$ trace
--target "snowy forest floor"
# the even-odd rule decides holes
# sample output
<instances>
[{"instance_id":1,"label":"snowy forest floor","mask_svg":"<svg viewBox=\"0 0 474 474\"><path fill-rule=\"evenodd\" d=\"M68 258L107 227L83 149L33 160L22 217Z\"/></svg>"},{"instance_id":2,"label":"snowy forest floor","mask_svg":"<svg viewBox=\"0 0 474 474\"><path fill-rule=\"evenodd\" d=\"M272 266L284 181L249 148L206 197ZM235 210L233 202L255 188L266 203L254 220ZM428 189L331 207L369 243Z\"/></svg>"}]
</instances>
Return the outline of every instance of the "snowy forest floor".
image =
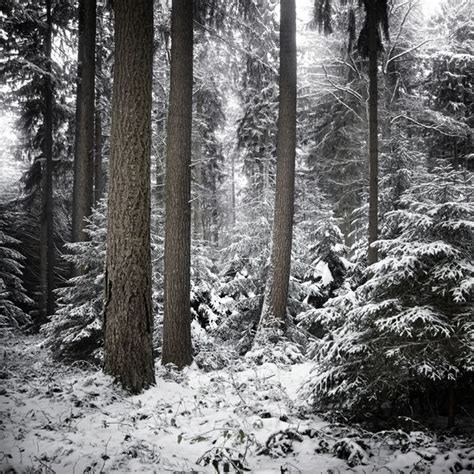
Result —
<instances>
[{"instance_id":1,"label":"snowy forest floor","mask_svg":"<svg viewBox=\"0 0 474 474\"><path fill-rule=\"evenodd\" d=\"M0 472L54 473L139 472L225 472L229 471L331 473L342 472L474 472L474 451L472 438L442 436L420 431L390 431L370 433L358 427L326 422L313 415L303 415L297 404L297 389L310 372L311 364L304 363L288 367L279 367L273 364L254 366L244 361L241 366L207 373L194 366L178 374L157 366L157 385L140 395L129 396L113 384L111 378L85 365L65 366L52 361L37 337L10 335L2 340L0 379Z\"/></svg>"}]
</instances>

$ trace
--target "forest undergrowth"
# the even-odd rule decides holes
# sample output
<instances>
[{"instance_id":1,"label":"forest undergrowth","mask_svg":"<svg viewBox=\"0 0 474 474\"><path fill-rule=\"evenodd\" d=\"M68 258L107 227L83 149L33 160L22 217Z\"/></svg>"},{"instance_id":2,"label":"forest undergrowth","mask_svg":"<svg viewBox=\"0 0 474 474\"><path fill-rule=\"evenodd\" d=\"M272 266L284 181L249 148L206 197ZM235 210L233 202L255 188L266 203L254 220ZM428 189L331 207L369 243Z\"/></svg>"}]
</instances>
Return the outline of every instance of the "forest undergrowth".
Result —
<instances>
[{"instance_id":1,"label":"forest undergrowth","mask_svg":"<svg viewBox=\"0 0 474 474\"><path fill-rule=\"evenodd\" d=\"M466 434L438 434L418 424L405 423L407 428L371 432L356 424L340 422L335 414L314 415L297 395L300 385L309 375L313 364L305 361L289 366L268 363L257 365L244 358L221 370L204 371L194 365L179 373L159 366L156 370L157 385L140 395L129 396L94 366L81 363L66 366L53 362L38 337L3 333L0 400L2 408L0 427L0 471L13 473L110 472L241 472L245 471L272 472L472 472L474 465L474 440Z\"/></svg>"}]
</instances>

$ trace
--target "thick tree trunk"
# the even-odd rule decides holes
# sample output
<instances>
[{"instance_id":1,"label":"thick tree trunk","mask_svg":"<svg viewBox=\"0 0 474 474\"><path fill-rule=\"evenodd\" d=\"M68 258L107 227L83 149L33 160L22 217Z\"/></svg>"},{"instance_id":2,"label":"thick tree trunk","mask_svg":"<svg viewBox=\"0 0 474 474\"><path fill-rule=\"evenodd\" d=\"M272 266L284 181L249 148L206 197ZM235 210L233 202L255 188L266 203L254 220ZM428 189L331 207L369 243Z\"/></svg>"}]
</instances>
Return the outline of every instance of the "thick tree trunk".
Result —
<instances>
[{"instance_id":1,"label":"thick tree trunk","mask_svg":"<svg viewBox=\"0 0 474 474\"><path fill-rule=\"evenodd\" d=\"M368 135L369 145L369 211L368 242L369 246L368 253L368 261L369 265L377 262L377 249L370 245L378 239L378 82L378 69L377 65L378 55L377 27L376 4L376 0L370 0L367 10L368 32L369 79L369 131Z\"/></svg>"},{"instance_id":2,"label":"thick tree trunk","mask_svg":"<svg viewBox=\"0 0 474 474\"><path fill-rule=\"evenodd\" d=\"M296 135L296 31L295 0L281 0L280 41L280 94L277 147L276 188L272 248L269 274L267 280L262 313L260 324L264 327L280 326L285 323L290 271L294 206L295 157Z\"/></svg>"},{"instance_id":3,"label":"thick tree trunk","mask_svg":"<svg viewBox=\"0 0 474 474\"><path fill-rule=\"evenodd\" d=\"M93 184L94 176L94 110L95 88L95 44L96 22L96 0L79 0L79 34L78 57L77 97L76 106L76 140L74 165L73 205L72 220L72 237L74 242L87 240L87 235L84 231L85 223L83 219L90 216L94 198Z\"/></svg>"},{"instance_id":4,"label":"thick tree trunk","mask_svg":"<svg viewBox=\"0 0 474 474\"><path fill-rule=\"evenodd\" d=\"M42 206L40 230L40 276L41 298L40 307L42 319L46 318L54 313L54 278L55 256L54 231L53 208L53 88L51 76L51 54L52 32L51 0L46 0L47 18L47 27L45 35L45 55L47 59L44 87L44 123L43 150L44 162L42 174Z\"/></svg>"},{"instance_id":5,"label":"thick tree trunk","mask_svg":"<svg viewBox=\"0 0 474 474\"><path fill-rule=\"evenodd\" d=\"M153 321L151 299L150 211L151 96L153 41L153 0L114 0L115 18L115 62L112 107L111 145L109 183L104 323L105 327L105 370L120 381L124 387L135 394L155 382L152 346L152 333Z\"/></svg>"},{"instance_id":6,"label":"thick tree trunk","mask_svg":"<svg viewBox=\"0 0 474 474\"><path fill-rule=\"evenodd\" d=\"M162 360L163 364L172 363L181 368L191 363L192 353L190 323L190 254L191 232L191 206L190 202L191 162L192 101L193 61L193 3L188 0L172 0L171 36L172 40L171 53L170 89L166 172L166 206L164 263L165 267L164 284L164 314Z\"/></svg>"}]
</instances>

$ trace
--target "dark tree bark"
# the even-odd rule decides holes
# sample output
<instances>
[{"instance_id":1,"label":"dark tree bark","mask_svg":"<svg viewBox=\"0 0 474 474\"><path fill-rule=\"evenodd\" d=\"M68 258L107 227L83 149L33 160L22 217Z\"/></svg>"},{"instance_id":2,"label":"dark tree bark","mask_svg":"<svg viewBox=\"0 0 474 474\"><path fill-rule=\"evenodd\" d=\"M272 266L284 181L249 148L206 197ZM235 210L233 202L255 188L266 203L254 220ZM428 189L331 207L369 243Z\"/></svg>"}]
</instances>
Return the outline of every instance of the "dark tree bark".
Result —
<instances>
[{"instance_id":1,"label":"dark tree bark","mask_svg":"<svg viewBox=\"0 0 474 474\"><path fill-rule=\"evenodd\" d=\"M94 143L94 205L103 197L105 186L105 179L103 170L102 157L102 121L100 107L100 92L97 92L96 101L96 106L94 128L94 136L95 134Z\"/></svg>"},{"instance_id":2,"label":"dark tree bark","mask_svg":"<svg viewBox=\"0 0 474 474\"><path fill-rule=\"evenodd\" d=\"M84 231L85 223L83 219L90 216L94 198L93 190L94 168L94 110L95 88L95 44L96 22L96 0L79 0L79 34L78 57L77 97L76 106L76 137L74 167L73 201L72 224L72 237L74 242L87 240L87 235Z\"/></svg>"},{"instance_id":3,"label":"dark tree bark","mask_svg":"<svg viewBox=\"0 0 474 474\"><path fill-rule=\"evenodd\" d=\"M94 140L94 203L96 204L103 196L105 188L105 179L102 160L102 127L101 104L101 86L96 87L95 102ZM96 72L97 80L100 84L100 80L102 71L102 50L100 32L96 52ZM99 27L103 11L101 6L98 11L99 21Z\"/></svg>"},{"instance_id":4,"label":"dark tree bark","mask_svg":"<svg viewBox=\"0 0 474 474\"><path fill-rule=\"evenodd\" d=\"M45 32L45 55L46 59L44 83L44 133L42 145L44 161L42 173L42 209L40 223L40 277L41 297L40 308L43 320L54 313L54 278L55 256L53 209L53 87L51 75L52 70L51 64L52 25L51 0L46 0L47 20L47 26Z\"/></svg>"},{"instance_id":5,"label":"dark tree bark","mask_svg":"<svg viewBox=\"0 0 474 474\"><path fill-rule=\"evenodd\" d=\"M109 183L106 268L104 321L105 329L105 371L113 376L129 391L136 393L154 383L154 366L152 348L151 264L150 247L150 174L152 63L153 49L153 0L114 0L115 18L115 62L112 107L111 145Z\"/></svg>"},{"instance_id":6,"label":"dark tree bark","mask_svg":"<svg viewBox=\"0 0 474 474\"><path fill-rule=\"evenodd\" d=\"M276 189L271 258L269 273L267 280L260 325L264 327L282 326L285 322L290 271L294 206L295 159L296 135L296 25L295 0L281 0L280 5L281 10L280 31L280 76L279 81L280 93L277 146Z\"/></svg>"},{"instance_id":7,"label":"dark tree bark","mask_svg":"<svg viewBox=\"0 0 474 474\"><path fill-rule=\"evenodd\" d=\"M164 263L165 267L164 284L164 314L162 360L163 364L172 363L181 368L191 363L192 359L190 303L190 254L191 232L191 206L190 202L191 164L192 96L193 66L193 2L186 0L173 0L172 5L171 32L171 62L166 171L166 206Z\"/></svg>"},{"instance_id":8,"label":"dark tree bark","mask_svg":"<svg viewBox=\"0 0 474 474\"><path fill-rule=\"evenodd\" d=\"M377 0L369 0L367 11L369 76L369 131L368 135L369 147L369 200L368 253L368 261L369 265L377 262L377 249L370 245L378 239L378 72L377 67L379 43L377 29L378 28L376 6Z\"/></svg>"}]
</instances>

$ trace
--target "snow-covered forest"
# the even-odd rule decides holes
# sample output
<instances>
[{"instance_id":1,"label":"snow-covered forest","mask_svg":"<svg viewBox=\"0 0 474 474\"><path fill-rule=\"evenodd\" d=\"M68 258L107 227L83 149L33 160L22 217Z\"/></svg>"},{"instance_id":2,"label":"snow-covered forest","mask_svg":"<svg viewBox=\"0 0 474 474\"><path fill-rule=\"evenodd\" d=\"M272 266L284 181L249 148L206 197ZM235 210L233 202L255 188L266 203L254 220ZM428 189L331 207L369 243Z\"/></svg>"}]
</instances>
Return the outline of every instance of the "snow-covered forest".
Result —
<instances>
[{"instance_id":1,"label":"snow-covered forest","mask_svg":"<svg viewBox=\"0 0 474 474\"><path fill-rule=\"evenodd\" d=\"M0 0L0 404L0 473L221 472L337 473L342 472L474 472L474 169L473 126L474 18L472 0Z\"/></svg>"}]
</instances>

